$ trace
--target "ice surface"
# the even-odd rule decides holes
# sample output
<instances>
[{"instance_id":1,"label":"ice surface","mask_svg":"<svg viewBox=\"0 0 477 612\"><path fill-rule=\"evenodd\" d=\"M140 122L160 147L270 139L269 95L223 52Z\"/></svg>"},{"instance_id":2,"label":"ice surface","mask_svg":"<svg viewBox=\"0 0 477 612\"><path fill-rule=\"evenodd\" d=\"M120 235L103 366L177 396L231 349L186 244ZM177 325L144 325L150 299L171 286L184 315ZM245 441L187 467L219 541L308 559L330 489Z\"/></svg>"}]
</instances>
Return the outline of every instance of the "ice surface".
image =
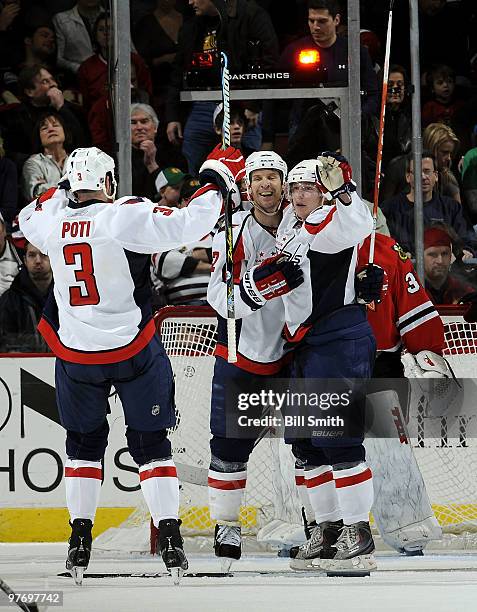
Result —
<instances>
[{"instance_id":1,"label":"ice surface","mask_svg":"<svg viewBox=\"0 0 477 612\"><path fill-rule=\"evenodd\" d=\"M48 611L69 612L130 612L156 610L167 612L293 612L297 610L327 612L355 611L384 612L430 611L435 612L469 612L477 609L477 551L460 553L431 554L421 557L408 558L378 552L379 570L367 578L330 578L294 572L288 569L288 560L268 555L247 555L233 566L235 576L229 577L183 578L180 587L174 587L169 577L145 578L141 577L85 579L82 587L75 587L71 578L63 578L56 576L64 570L66 544L0 544L0 575L14 590L63 590L65 603L62 608L50 606ZM164 568L160 558L138 557L112 559L99 552L91 560L87 573L150 573L163 572ZM191 572L220 572L220 562L211 555L190 554L189 563ZM270 574L253 574L266 571Z\"/></svg>"}]
</instances>

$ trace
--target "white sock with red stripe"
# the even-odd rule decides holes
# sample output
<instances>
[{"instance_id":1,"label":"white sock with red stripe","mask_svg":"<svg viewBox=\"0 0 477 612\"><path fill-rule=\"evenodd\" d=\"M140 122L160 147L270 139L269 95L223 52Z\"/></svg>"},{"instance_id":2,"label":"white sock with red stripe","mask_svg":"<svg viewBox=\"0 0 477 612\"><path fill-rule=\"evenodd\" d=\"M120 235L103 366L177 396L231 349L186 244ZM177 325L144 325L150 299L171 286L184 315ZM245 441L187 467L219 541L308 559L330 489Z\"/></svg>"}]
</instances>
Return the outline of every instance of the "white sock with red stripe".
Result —
<instances>
[{"instance_id":1,"label":"white sock with red stripe","mask_svg":"<svg viewBox=\"0 0 477 612\"><path fill-rule=\"evenodd\" d=\"M333 471L331 465L325 465L317 467L312 466L305 468L304 474L307 491L311 505L313 509L315 521L319 524L328 521L339 521L342 517L342 513L333 478Z\"/></svg>"},{"instance_id":2,"label":"white sock with red stripe","mask_svg":"<svg viewBox=\"0 0 477 612\"><path fill-rule=\"evenodd\" d=\"M209 505L211 518L219 522L223 521L232 522L238 521L246 484L247 473L245 469L240 471L230 472L219 472L209 468L208 481Z\"/></svg>"},{"instance_id":3,"label":"white sock with red stripe","mask_svg":"<svg viewBox=\"0 0 477 612\"><path fill-rule=\"evenodd\" d=\"M102 467L101 462L97 462L72 459L67 459L65 463L65 477L66 499L67 505L70 515L71 522L78 518L84 519L88 519L94 522L96 510L98 506L102 480Z\"/></svg>"},{"instance_id":4,"label":"white sock with red stripe","mask_svg":"<svg viewBox=\"0 0 477 612\"><path fill-rule=\"evenodd\" d=\"M306 485L303 466L299 467L295 466L295 482L302 506L304 509L306 520L309 523L315 520L315 515L312 507L310 501Z\"/></svg>"},{"instance_id":5,"label":"white sock with red stripe","mask_svg":"<svg viewBox=\"0 0 477 612\"><path fill-rule=\"evenodd\" d=\"M159 521L168 518L178 519L179 505L179 485L176 468L172 458L165 460L156 460L139 467L139 473L141 489L153 520L154 526L158 527Z\"/></svg>"},{"instance_id":6,"label":"white sock with red stripe","mask_svg":"<svg viewBox=\"0 0 477 612\"><path fill-rule=\"evenodd\" d=\"M374 494L373 490L372 473L370 469L364 461L356 466L340 470L335 469L333 473L335 481L336 490L344 524L349 525L362 521L369 521L369 515L373 502Z\"/></svg>"}]
</instances>

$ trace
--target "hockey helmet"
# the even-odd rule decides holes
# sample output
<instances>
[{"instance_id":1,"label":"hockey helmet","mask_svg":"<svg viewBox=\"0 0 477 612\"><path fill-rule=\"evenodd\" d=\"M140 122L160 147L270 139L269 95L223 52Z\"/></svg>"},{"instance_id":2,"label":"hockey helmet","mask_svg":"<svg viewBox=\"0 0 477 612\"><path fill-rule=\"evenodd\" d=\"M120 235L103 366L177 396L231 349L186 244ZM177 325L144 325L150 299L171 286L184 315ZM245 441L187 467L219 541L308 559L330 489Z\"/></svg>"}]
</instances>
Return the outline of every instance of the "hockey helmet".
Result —
<instances>
[{"instance_id":1,"label":"hockey helmet","mask_svg":"<svg viewBox=\"0 0 477 612\"><path fill-rule=\"evenodd\" d=\"M71 193L82 190L86 190L97 191L102 190L108 198L114 198L116 190L116 181L114 175L115 163L112 157L95 147L75 149L68 158L66 166L66 175L69 181ZM106 192L106 177L109 173L113 189L112 194Z\"/></svg>"}]
</instances>

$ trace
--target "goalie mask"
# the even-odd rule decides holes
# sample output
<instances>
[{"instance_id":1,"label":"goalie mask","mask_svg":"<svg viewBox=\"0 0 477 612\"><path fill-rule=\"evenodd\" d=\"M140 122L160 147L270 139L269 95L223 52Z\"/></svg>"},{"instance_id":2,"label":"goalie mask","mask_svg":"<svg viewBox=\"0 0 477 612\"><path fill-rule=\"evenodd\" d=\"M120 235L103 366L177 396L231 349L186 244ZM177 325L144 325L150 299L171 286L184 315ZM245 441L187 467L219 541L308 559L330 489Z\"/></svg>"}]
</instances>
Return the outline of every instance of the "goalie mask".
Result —
<instances>
[{"instance_id":1,"label":"goalie mask","mask_svg":"<svg viewBox=\"0 0 477 612\"><path fill-rule=\"evenodd\" d=\"M66 168L66 175L69 181L71 193L83 190L97 191L102 190L108 198L114 199L116 192L116 181L114 176L115 162L111 157L96 147L80 148L74 150L70 155L67 161ZM106 187L106 176L110 177L112 188L112 193L108 193Z\"/></svg>"},{"instance_id":2,"label":"goalie mask","mask_svg":"<svg viewBox=\"0 0 477 612\"><path fill-rule=\"evenodd\" d=\"M275 215L280 209L282 205L285 193L284 188L288 170L285 161L276 153L272 151L259 151L253 153L246 159L245 168L245 178L248 197L252 205L266 215L271 216ZM279 173L281 180L281 191L276 205L272 211L267 211L257 202L252 193L252 176L255 171L266 171L273 170Z\"/></svg>"}]
</instances>

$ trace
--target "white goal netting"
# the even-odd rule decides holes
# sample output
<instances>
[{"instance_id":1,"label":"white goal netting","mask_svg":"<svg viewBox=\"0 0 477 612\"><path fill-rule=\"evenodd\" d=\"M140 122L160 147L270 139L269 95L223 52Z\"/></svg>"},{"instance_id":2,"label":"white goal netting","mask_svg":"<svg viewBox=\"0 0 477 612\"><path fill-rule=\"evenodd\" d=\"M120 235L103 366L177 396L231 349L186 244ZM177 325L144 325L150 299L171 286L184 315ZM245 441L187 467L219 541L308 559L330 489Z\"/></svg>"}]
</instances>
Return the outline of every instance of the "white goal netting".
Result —
<instances>
[{"instance_id":1,"label":"white goal netting","mask_svg":"<svg viewBox=\"0 0 477 612\"><path fill-rule=\"evenodd\" d=\"M183 535L200 541L213 535L213 526L208 512L207 477L210 456L209 445L209 407L214 360L213 354L216 335L216 321L213 311L207 307L167 307L161 311L157 320L160 334L174 371L176 388L177 425L171 434L174 456L181 482L181 497L180 514ZM301 529L300 504L294 482L294 462L289 448L280 440L265 438L254 449L248 467L247 487L241 517L243 533L257 536L258 541L291 543ZM449 429L444 441L441 437L414 439L413 444L417 460L422 472L433 508L444 532L456 534L465 531L477 531L477 450L475 441ZM457 377L473 377L477 360L477 324L464 323L460 308L443 310L446 333L445 355L451 364ZM149 549L149 517L146 506L142 502L120 528L108 531L99 538L100 548L113 549L118 541L120 549L143 550Z\"/></svg>"}]
</instances>

